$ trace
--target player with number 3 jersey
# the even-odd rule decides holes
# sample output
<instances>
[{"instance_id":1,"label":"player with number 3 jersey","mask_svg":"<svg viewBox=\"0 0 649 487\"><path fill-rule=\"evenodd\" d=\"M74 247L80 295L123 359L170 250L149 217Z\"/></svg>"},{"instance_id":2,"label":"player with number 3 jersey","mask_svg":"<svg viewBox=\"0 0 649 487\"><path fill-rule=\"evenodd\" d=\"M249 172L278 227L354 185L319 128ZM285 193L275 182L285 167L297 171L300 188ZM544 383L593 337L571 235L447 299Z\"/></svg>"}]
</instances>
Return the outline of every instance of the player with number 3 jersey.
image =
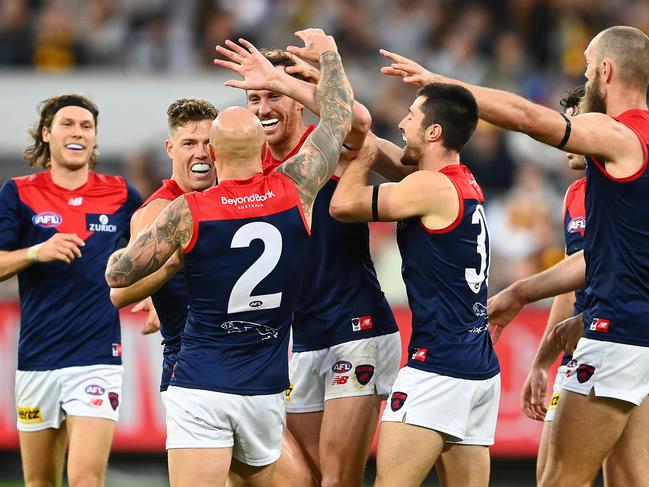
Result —
<instances>
[{"instance_id":1,"label":"player with number 3 jersey","mask_svg":"<svg viewBox=\"0 0 649 487\"><path fill-rule=\"evenodd\" d=\"M484 213L482 192L468 168L459 162L459 152L473 134L478 118L476 101L466 89L449 85L434 83L423 87L399 127L407 143L400 162L418 166L419 170L399 182L370 187L366 185L368 169L376 154L376 142L370 137L357 160L348 164L331 201L331 214L344 221L398 221L397 238L403 262L402 272L413 317L407 364L399 373L382 418L377 459L377 486L419 486L437 459L442 484L487 485L489 473L489 445L493 444L499 399L500 383L499 366L487 329L486 301L489 266L489 236Z\"/></svg>"}]
</instances>

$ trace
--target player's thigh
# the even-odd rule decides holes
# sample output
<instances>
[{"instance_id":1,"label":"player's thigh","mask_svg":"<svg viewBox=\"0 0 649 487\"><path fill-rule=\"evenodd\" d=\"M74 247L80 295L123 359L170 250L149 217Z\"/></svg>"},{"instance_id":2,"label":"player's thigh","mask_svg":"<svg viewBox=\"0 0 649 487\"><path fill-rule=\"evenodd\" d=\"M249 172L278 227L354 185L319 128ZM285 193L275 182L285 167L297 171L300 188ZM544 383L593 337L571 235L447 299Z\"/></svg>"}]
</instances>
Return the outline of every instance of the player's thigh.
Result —
<instances>
[{"instance_id":1,"label":"player's thigh","mask_svg":"<svg viewBox=\"0 0 649 487\"><path fill-rule=\"evenodd\" d=\"M290 431L286 428L283 433L282 442L282 448L280 457L276 463L271 484L274 487L296 486L315 487L319 482L319 473L315 465L309 461L306 454L299 445L297 441Z\"/></svg>"},{"instance_id":2,"label":"player's thigh","mask_svg":"<svg viewBox=\"0 0 649 487\"><path fill-rule=\"evenodd\" d=\"M649 479L649 442L647 438L649 431L649 400L645 399L640 406L635 407L631 413L622 434L604 463L604 478L606 487L622 487L636 485L641 485Z\"/></svg>"},{"instance_id":3,"label":"player's thigh","mask_svg":"<svg viewBox=\"0 0 649 487\"><path fill-rule=\"evenodd\" d=\"M381 423L377 455L377 472L376 487L391 487L395 486L406 487L417 487L421 485L440 455L445 442L443 434L431 429L398 422L385 422Z\"/></svg>"},{"instance_id":4,"label":"player's thigh","mask_svg":"<svg viewBox=\"0 0 649 487\"><path fill-rule=\"evenodd\" d=\"M69 442L69 447L67 465L68 478L72 486L77 485L89 486L94 485L103 485L116 422L111 420L101 418L74 416L68 416L67 423Z\"/></svg>"},{"instance_id":5,"label":"player's thigh","mask_svg":"<svg viewBox=\"0 0 649 487\"><path fill-rule=\"evenodd\" d=\"M272 485L274 475L276 468L276 463L263 466L251 466L241 462L233 458L231 463L230 470L228 477L228 487L267 487ZM303 485L301 484L284 483L283 486L298 485Z\"/></svg>"},{"instance_id":6,"label":"player's thigh","mask_svg":"<svg viewBox=\"0 0 649 487\"><path fill-rule=\"evenodd\" d=\"M565 485L586 485L594 479L604 459L623 432L629 415L634 406L630 403L615 399L591 396L564 390L558 406L551 436L549 454L540 485L544 486Z\"/></svg>"},{"instance_id":7,"label":"player's thigh","mask_svg":"<svg viewBox=\"0 0 649 487\"><path fill-rule=\"evenodd\" d=\"M553 427L553 421L545 421L544 423L539 445L536 466L536 481L539 482L547 465L547 460L549 453L550 440Z\"/></svg>"},{"instance_id":8,"label":"player's thigh","mask_svg":"<svg viewBox=\"0 0 649 487\"><path fill-rule=\"evenodd\" d=\"M231 463L232 449L228 447L220 448L175 448L168 450L168 463L170 483L171 487L218 487L225 486Z\"/></svg>"},{"instance_id":9,"label":"player's thigh","mask_svg":"<svg viewBox=\"0 0 649 487\"><path fill-rule=\"evenodd\" d=\"M376 395L347 397L329 400L325 402L325 409L320 436L320 464L324 483L332 478L340 481L347 480L351 483L360 482L369 450L378 422L378 418L381 398Z\"/></svg>"},{"instance_id":10,"label":"player's thigh","mask_svg":"<svg viewBox=\"0 0 649 487\"><path fill-rule=\"evenodd\" d=\"M50 428L38 431L19 431L20 449L24 479L26 487L44 487L55 486L60 487L62 480L66 441L66 429L62 427L58 429Z\"/></svg>"},{"instance_id":11,"label":"player's thigh","mask_svg":"<svg viewBox=\"0 0 649 487\"><path fill-rule=\"evenodd\" d=\"M436 467L443 487L485 487L489 485L490 463L490 459L488 446L478 445L471 445L453 444L447 443L443 449L439 458L436 463Z\"/></svg>"},{"instance_id":12,"label":"player's thigh","mask_svg":"<svg viewBox=\"0 0 649 487\"><path fill-rule=\"evenodd\" d=\"M286 417L288 429L303 452L311 468L319 472L320 468L319 451L320 434L324 411L318 411L307 413L287 413Z\"/></svg>"}]
</instances>

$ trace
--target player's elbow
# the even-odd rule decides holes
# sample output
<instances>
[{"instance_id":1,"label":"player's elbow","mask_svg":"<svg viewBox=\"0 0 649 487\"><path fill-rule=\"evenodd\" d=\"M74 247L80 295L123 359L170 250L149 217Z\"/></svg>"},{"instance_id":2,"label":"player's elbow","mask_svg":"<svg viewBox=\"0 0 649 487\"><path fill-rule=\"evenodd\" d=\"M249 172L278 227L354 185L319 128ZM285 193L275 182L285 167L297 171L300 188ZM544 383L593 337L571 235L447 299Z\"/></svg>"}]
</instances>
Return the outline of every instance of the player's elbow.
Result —
<instances>
[{"instance_id":1,"label":"player's elbow","mask_svg":"<svg viewBox=\"0 0 649 487\"><path fill-rule=\"evenodd\" d=\"M119 289L111 288L110 293L110 299L113 305L117 308L121 308L129 304L125 298L124 293Z\"/></svg>"},{"instance_id":2,"label":"player's elbow","mask_svg":"<svg viewBox=\"0 0 649 487\"><path fill-rule=\"evenodd\" d=\"M338 201L334 199L330 202L329 211L330 215L337 220L347 223L359 221L358 216L355 205L346 202Z\"/></svg>"},{"instance_id":3,"label":"player's elbow","mask_svg":"<svg viewBox=\"0 0 649 487\"><path fill-rule=\"evenodd\" d=\"M366 134L370 130L372 122L372 118L370 113L368 109L362 104L356 101L354 103L352 121L352 127L359 132Z\"/></svg>"}]
</instances>

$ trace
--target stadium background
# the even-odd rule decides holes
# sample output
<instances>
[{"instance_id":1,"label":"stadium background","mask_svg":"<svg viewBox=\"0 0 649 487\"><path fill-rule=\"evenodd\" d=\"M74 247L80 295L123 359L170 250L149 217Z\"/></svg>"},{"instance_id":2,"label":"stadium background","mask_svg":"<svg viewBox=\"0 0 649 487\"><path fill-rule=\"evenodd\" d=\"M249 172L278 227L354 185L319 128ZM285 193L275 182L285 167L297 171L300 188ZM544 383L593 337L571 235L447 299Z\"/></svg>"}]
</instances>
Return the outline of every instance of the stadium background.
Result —
<instances>
[{"instance_id":1,"label":"stadium background","mask_svg":"<svg viewBox=\"0 0 649 487\"><path fill-rule=\"evenodd\" d=\"M378 68L386 63L376 52L381 47L407 55L439 72L479 84L510 90L546 105L557 107L562 92L584 81L583 51L593 34L610 25L629 24L649 32L649 3L641 0L485 0L481 1L421 0L182 0L0 0L0 182L31 171L19 156L27 141L26 130L37 118L37 102L61 92L79 92L90 96L99 104L99 171L126 175L146 197L170 171L170 162L162 149L166 130L165 110L172 101L181 97L205 97L219 108L246 102L242 92L222 87L229 74L212 66L213 47L227 38L246 37L260 47L283 47L298 40L291 33L306 26L320 26L335 37L357 97L371 109L374 132L399 144L402 140L396 128L415 92L399 81L379 75ZM462 156L485 191L493 247L490 286L493 293L508 283L549 266L562 257L561 206L564 189L579 175L569 171L562 153L521 136L482 123ZM142 317L125 312L123 326L127 372L122 415L109 472L109 483L116 486L164 485L163 418L156 393L160 354L157 339L138 335ZM494 457L493 485L533 485L533 455L541 426L523 417L518 411L518 394L546 320L548 302L526 314L508 329L498 351L503 367L503 391ZM20 479L13 401L16 338L19 324L16 312L17 286L15 279L0 284L0 480ZM372 250L380 280L401 324L408 324L407 304L400 274L400 262L392 224L372 224Z\"/></svg>"}]
</instances>

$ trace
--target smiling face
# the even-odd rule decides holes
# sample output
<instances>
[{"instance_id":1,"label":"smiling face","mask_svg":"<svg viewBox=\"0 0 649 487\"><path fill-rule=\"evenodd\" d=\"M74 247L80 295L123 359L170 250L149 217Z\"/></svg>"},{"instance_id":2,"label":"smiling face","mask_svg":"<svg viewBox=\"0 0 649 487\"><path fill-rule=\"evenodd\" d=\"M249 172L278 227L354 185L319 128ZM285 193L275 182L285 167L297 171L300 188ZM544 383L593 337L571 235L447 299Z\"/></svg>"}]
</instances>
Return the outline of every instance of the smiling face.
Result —
<instances>
[{"instance_id":1,"label":"smiling face","mask_svg":"<svg viewBox=\"0 0 649 487\"><path fill-rule=\"evenodd\" d=\"M402 165L418 165L423 155L424 143L423 131L420 129L424 118L424 114L420 108L425 99L421 97L417 97L409 109L408 115L399 123L399 129L401 130L403 139L406 144L403 150L403 154L401 158Z\"/></svg>"},{"instance_id":2,"label":"smiling face","mask_svg":"<svg viewBox=\"0 0 649 487\"><path fill-rule=\"evenodd\" d=\"M247 90L247 103L248 109L258 117L264 128L264 132L267 143L271 146L284 144L288 140L296 133L301 135L302 117L303 105L292 99L282 94L276 92L265 90ZM284 66L279 66L275 68L283 71Z\"/></svg>"},{"instance_id":3,"label":"smiling face","mask_svg":"<svg viewBox=\"0 0 649 487\"><path fill-rule=\"evenodd\" d=\"M43 127L41 133L43 141L49 144L50 154L50 161L52 165L71 170L76 170L88 165L96 145L96 126L92 113L84 108L77 106L67 106L62 108L55 114L50 127Z\"/></svg>"},{"instance_id":4,"label":"smiling face","mask_svg":"<svg viewBox=\"0 0 649 487\"><path fill-rule=\"evenodd\" d=\"M216 173L214 164L210 159L208 153L208 145L212 120L207 119L196 122L192 122L173 128L170 134L170 138L165 141L166 152L172 161L172 177L185 192L200 191L215 185Z\"/></svg>"}]
</instances>

